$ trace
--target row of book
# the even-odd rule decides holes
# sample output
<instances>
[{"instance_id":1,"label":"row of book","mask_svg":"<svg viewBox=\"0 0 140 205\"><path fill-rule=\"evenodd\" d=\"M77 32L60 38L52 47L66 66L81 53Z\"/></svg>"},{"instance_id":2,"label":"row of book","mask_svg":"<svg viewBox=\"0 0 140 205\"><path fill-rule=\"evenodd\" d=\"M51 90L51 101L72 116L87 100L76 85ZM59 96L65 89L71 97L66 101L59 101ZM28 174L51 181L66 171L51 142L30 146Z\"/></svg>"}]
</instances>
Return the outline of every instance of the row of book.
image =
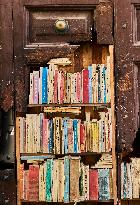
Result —
<instances>
[{"instance_id":1,"label":"row of book","mask_svg":"<svg viewBox=\"0 0 140 205\"><path fill-rule=\"evenodd\" d=\"M30 73L30 87L29 104L45 104L56 103L60 104L67 103L109 103L110 101L110 65L108 62L107 66L103 64L97 64L99 65L93 64L88 66L88 68L84 69L80 72L72 73L65 72L58 69L57 65L51 64L47 67L40 67L40 71L33 71L33 73Z\"/></svg>"},{"instance_id":2,"label":"row of book","mask_svg":"<svg viewBox=\"0 0 140 205\"><path fill-rule=\"evenodd\" d=\"M72 153L91 152L107 152L111 151L112 145L112 129L111 118L110 107L107 112L100 112L100 120L95 119L88 121L81 121L81 119L72 119L68 117L55 117L51 119L47 119L45 113L35 114L26 114L26 117L19 117L18 120L20 144L20 153L39 153L39 152L43 153L64 154Z\"/></svg>"},{"instance_id":3,"label":"row of book","mask_svg":"<svg viewBox=\"0 0 140 205\"><path fill-rule=\"evenodd\" d=\"M20 164L20 197L22 200L31 201L62 202L66 203L71 202L75 202L89 200L108 200L113 198L112 170L108 168L100 169L89 168L89 165L85 165L80 161L80 157L75 157L65 156L64 158L54 159L47 159L47 160L37 164L37 162L29 165L25 170L25 164Z\"/></svg>"},{"instance_id":4,"label":"row of book","mask_svg":"<svg viewBox=\"0 0 140 205\"><path fill-rule=\"evenodd\" d=\"M140 198L140 159L138 158L132 158L130 163L124 162L121 165L121 198L124 199L131 199L136 198L136 199Z\"/></svg>"}]
</instances>

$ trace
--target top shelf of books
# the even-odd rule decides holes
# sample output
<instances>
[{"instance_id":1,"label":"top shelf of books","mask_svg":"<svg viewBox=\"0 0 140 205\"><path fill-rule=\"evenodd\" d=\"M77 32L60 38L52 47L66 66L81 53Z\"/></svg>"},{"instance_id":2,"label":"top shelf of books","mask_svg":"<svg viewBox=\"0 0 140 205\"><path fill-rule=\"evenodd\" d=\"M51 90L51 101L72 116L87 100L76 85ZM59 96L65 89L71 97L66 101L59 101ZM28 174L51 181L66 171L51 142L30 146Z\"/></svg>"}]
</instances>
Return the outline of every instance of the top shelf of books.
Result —
<instances>
[{"instance_id":1,"label":"top shelf of books","mask_svg":"<svg viewBox=\"0 0 140 205\"><path fill-rule=\"evenodd\" d=\"M79 72L75 72L73 73L67 72L64 65L60 70L60 67L54 64L50 64L45 67L40 67L39 71L34 70L30 75L30 86L29 103L28 107L39 106L79 106L110 106L111 98L110 79L110 57L108 56L107 64L94 64L90 65L86 68L83 69Z\"/></svg>"}]
</instances>

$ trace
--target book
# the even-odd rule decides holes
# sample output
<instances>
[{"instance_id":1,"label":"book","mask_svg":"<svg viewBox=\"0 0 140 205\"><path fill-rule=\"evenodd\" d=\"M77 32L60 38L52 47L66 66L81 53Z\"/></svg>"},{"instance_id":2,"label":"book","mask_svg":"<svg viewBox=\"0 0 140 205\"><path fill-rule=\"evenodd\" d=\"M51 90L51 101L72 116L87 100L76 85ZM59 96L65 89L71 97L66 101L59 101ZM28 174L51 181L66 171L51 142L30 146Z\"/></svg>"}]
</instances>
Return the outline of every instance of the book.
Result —
<instances>
[{"instance_id":1,"label":"book","mask_svg":"<svg viewBox=\"0 0 140 205\"><path fill-rule=\"evenodd\" d=\"M98 170L96 169L90 169L89 172L89 200L98 200Z\"/></svg>"},{"instance_id":2,"label":"book","mask_svg":"<svg viewBox=\"0 0 140 205\"><path fill-rule=\"evenodd\" d=\"M29 201L39 201L39 165L29 165Z\"/></svg>"}]
</instances>

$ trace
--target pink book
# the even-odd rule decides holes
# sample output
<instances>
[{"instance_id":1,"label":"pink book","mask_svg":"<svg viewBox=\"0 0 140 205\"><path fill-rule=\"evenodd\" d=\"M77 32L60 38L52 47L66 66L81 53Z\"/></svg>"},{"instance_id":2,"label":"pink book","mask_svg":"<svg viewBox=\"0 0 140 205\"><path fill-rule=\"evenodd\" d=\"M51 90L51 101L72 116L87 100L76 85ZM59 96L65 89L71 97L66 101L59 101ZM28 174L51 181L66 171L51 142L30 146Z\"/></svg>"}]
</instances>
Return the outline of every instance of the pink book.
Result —
<instances>
[{"instance_id":1,"label":"pink book","mask_svg":"<svg viewBox=\"0 0 140 205\"><path fill-rule=\"evenodd\" d=\"M54 79L54 103L58 103L58 70L55 70Z\"/></svg>"},{"instance_id":2,"label":"pink book","mask_svg":"<svg viewBox=\"0 0 140 205\"><path fill-rule=\"evenodd\" d=\"M82 80L83 86L82 84L83 88L83 103L89 103L89 73L88 69L84 69L82 72Z\"/></svg>"},{"instance_id":3,"label":"pink book","mask_svg":"<svg viewBox=\"0 0 140 205\"><path fill-rule=\"evenodd\" d=\"M38 203L39 199L39 165L29 165L29 201L37 201Z\"/></svg>"},{"instance_id":4,"label":"pink book","mask_svg":"<svg viewBox=\"0 0 140 205\"><path fill-rule=\"evenodd\" d=\"M81 101L81 73L79 72L77 72L77 87L76 85L77 93L77 102L80 103Z\"/></svg>"},{"instance_id":5,"label":"pink book","mask_svg":"<svg viewBox=\"0 0 140 205\"><path fill-rule=\"evenodd\" d=\"M33 102L34 104L38 104L39 102L39 71L33 71Z\"/></svg>"},{"instance_id":6,"label":"pink book","mask_svg":"<svg viewBox=\"0 0 140 205\"><path fill-rule=\"evenodd\" d=\"M43 153L48 153L48 138L49 134L48 131L49 119L47 119L43 118Z\"/></svg>"},{"instance_id":7,"label":"pink book","mask_svg":"<svg viewBox=\"0 0 140 205\"><path fill-rule=\"evenodd\" d=\"M89 172L89 200L98 200L98 170L94 169L90 169Z\"/></svg>"}]
</instances>

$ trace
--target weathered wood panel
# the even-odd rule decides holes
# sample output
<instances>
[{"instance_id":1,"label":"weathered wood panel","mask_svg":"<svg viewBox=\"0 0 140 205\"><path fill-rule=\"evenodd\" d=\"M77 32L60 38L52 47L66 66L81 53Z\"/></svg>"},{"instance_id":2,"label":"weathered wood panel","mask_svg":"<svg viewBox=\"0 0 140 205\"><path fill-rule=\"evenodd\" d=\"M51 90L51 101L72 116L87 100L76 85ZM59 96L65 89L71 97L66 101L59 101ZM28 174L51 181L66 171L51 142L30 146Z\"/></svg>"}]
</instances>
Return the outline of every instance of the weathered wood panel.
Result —
<instances>
[{"instance_id":1,"label":"weathered wood panel","mask_svg":"<svg viewBox=\"0 0 140 205\"><path fill-rule=\"evenodd\" d=\"M99 4L96 9L95 20L96 18L96 23L97 39L97 43L102 44L113 44L113 3L111 2L105 1L107 2L103 2L99 3Z\"/></svg>"},{"instance_id":2,"label":"weathered wood panel","mask_svg":"<svg viewBox=\"0 0 140 205\"><path fill-rule=\"evenodd\" d=\"M0 103L2 108L6 111L8 111L13 105L14 100L13 97L14 93L13 92L14 70L13 65L13 42L12 23L12 1L5 0L1 0L0 3L0 95L1 101Z\"/></svg>"}]
</instances>

